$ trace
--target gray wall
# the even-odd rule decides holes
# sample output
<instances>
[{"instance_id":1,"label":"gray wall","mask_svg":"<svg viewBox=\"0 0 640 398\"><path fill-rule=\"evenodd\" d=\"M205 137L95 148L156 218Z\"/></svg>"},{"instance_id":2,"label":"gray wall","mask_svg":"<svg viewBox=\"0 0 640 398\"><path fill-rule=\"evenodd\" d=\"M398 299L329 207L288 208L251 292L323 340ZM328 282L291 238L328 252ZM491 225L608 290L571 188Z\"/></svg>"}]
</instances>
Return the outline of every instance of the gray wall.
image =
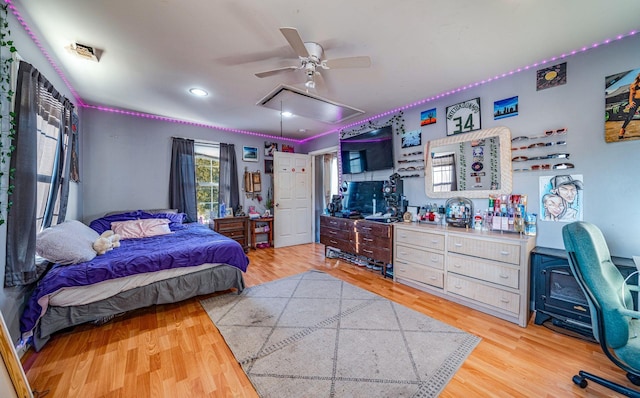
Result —
<instances>
[{"instance_id":1,"label":"gray wall","mask_svg":"<svg viewBox=\"0 0 640 398\"><path fill-rule=\"evenodd\" d=\"M241 194L240 203L245 210L250 206L255 206L260 212L264 212L267 195L267 191L271 185L271 176L262 174L262 202L246 197L242 190L242 177L246 167L250 171L264 171L264 137L240 134L232 134L217 130L183 124L171 123L125 115L85 109L83 115L83 142L82 149L85 161L83 165L84 205L83 221L87 223L109 211L155 208L166 208L169 204L168 190L171 153L171 137L189 138L198 141L221 142L235 145ZM258 162L246 162L242 160L242 146L258 147ZM268 139L280 143L277 139Z\"/></svg>"},{"instance_id":2,"label":"gray wall","mask_svg":"<svg viewBox=\"0 0 640 398\"><path fill-rule=\"evenodd\" d=\"M566 149L571 155L570 161L577 167L558 173L547 171L514 173L513 193L529 195L529 211L539 214L539 177L560 174L582 174L584 181L583 219L596 224L603 230L612 253L624 257L640 254L640 207L636 203L640 197L638 174L640 170L640 140L610 143L604 142L604 80L606 76L640 67L640 34L567 58L567 84L536 92L536 71L538 67L433 101L405 112L406 127L408 131L419 128L420 112L437 107L437 124L422 127L422 142L446 136L445 110L447 106L476 97L481 97L481 118L482 128L505 126L511 130L513 136L542 134L545 130L567 127L569 131L565 138L568 142ZM565 223L550 222L538 222L537 245L547 247L564 249L560 230ZM404 181L405 193L411 206L444 202L426 197L423 178L411 178ZM519 96L519 116L493 121L493 101ZM302 150L309 151L337 144L338 134L333 134L305 144ZM387 179L390 172L356 176L360 179ZM474 200L475 209L486 209L488 200ZM395 148L396 158L400 152L400 139L396 136ZM546 64L550 66L563 61L558 61ZM408 103L417 99L406 99Z\"/></svg>"}]
</instances>

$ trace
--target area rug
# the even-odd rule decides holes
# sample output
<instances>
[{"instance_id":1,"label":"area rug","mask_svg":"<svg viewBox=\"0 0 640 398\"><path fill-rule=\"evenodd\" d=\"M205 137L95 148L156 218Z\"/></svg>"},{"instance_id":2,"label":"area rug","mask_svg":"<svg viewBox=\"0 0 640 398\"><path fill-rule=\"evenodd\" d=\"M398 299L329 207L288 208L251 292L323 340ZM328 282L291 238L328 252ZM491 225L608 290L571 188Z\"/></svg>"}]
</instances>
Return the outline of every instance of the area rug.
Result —
<instances>
[{"instance_id":1,"label":"area rug","mask_svg":"<svg viewBox=\"0 0 640 398\"><path fill-rule=\"evenodd\" d=\"M201 303L261 397L435 397L446 385L481 339L477 337L319 271L310 271L298 275L247 288L239 295L234 293L208 298Z\"/></svg>"}]
</instances>

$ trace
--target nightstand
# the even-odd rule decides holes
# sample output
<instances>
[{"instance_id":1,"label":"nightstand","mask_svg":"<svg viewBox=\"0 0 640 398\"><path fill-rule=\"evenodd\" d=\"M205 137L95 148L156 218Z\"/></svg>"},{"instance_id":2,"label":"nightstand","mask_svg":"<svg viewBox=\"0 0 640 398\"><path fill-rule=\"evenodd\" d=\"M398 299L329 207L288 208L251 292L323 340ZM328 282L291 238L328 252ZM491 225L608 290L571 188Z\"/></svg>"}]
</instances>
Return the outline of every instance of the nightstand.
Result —
<instances>
[{"instance_id":1,"label":"nightstand","mask_svg":"<svg viewBox=\"0 0 640 398\"><path fill-rule=\"evenodd\" d=\"M249 251L248 229L249 219L246 215L242 217L232 217L218 218L214 219L214 223L213 230L219 233L235 240L243 247L245 253Z\"/></svg>"},{"instance_id":2,"label":"nightstand","mask_svg":"<svg viewBox=\"0 0 640 398\"><path fill-rule=\"evenodd\" d=\"M250 219L251 245L254 249L258 249L258 243L255 236L263 234L267 236L267 240L266 243L268 243L269 247L273 247L273 216L268 218L264 218Z\"/></svg>"}]
</instances>

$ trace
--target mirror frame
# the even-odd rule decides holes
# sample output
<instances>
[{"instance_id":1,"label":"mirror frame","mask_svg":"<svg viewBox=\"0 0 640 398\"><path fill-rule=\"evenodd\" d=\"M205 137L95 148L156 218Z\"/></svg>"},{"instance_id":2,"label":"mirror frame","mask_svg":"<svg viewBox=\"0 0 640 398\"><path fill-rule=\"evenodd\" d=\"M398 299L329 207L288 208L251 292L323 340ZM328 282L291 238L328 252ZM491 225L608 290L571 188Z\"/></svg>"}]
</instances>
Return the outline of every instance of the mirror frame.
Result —
<instances>
[{"instance_id":1,"label":"mirror frame","mask_svg":"<svg viewBox=\"0 0 640 398\"><path fill-rule=\"evenodd\" d=\"M432 140L426 143L424 148L425 172L425 189L426 195L430 198L448 198L460 196L471 198L487 198L491 195L510 194L512 189L511 138L511 133L509 129L505 127L497 127L466 133L464 133L441 139ZM499 136L500 151L499 155L500 159L500 189L494 190L470 190L439 192L433 191L432 159L430 149L462 142L478 140Z\"/></svg>"}]
</instances>

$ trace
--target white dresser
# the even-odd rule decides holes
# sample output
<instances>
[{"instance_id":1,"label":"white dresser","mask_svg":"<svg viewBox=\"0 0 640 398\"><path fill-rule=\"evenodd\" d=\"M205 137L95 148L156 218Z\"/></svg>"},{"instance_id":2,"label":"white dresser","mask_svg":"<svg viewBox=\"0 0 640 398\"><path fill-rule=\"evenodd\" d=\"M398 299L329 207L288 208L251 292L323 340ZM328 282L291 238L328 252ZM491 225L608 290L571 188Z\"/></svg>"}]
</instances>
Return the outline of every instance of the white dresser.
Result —
<instances>
[{"instance_id":1,"label":"white dresser","mask_svg":"<svg viewBox=\"0 0 640 398\"><path fill-rule=\"evenodd\" d=\"M531 250L535 247L535 237L523 236L511 233L485 232L460 228L411 223L396 223L394 227L394 280L473 308L526 327L529 316L529 258Z\"/></svg>"}]
</instances>

